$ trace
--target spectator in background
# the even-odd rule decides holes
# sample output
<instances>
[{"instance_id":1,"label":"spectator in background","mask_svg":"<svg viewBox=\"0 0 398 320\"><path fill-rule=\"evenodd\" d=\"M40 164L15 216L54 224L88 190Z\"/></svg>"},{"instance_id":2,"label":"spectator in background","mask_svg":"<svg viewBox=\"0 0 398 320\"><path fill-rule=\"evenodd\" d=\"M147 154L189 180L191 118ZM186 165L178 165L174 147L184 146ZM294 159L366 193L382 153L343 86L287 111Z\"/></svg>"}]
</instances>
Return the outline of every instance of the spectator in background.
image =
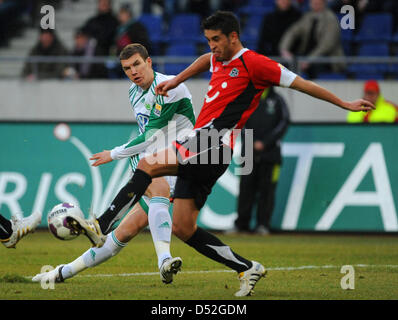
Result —
<instances>
[{"instance_id":1,"label":"spectator in background","mask_svg":"<svg viewBox=\"0 0 398 320\"><path fill-rule=\"evenodd\" d=\"M74 41L74 48L72 54L73 56L90 58L97 55L97 40L90 37L89 33L84 29L78 29L75 34ZM90 63L87 62L83 63L77 63L73 65L74 72L72 72L72 77L80 79L107 78L108 74L107 70L103 63Z\"/></svg>"},{"instance_id":2,"label":"spectator in background","mask_svg":"<svg viewBox=\"0 0 398 320\"><path fill-rule=\"evenodd\" d=\"M58 39L55 34L54 30L50 29L44 30L40 28L40 33L39 40L29 53L29 56L64 56L68 55L68 51L64 46ZM59 79L64 77L64 73L67 67L66 63L48 63L44 62L36 63L31 63L27 62L24 67L22 75L28 80L43 79Z\"/></svg>"},{"instance_id":3,"label":"spectator in background","mask_svg":"<svg viewBox=\"0 0 398 320\"><path fill-rule=\"evenodd\" d=\"M279 42L286 30L301 17L301 12L293 6L291 0L275 0L276 6L275 11L268 14L264 17L261 31L258 43L258 52L265 55L270 56L279 56ZM293 47L290 52L295 52Z\"/></svg>"},{"instance_id":4,"label":"spectator in background","mask_svg":"<svg viewBox=\"0 0 398 320\"><path fill-rule=\"evenodd\" d=\"M257 202L257 211L255 232L261 234L265 235L269 233L271 216L274 208L275 194L282 158L281 154L280 141L288 128L289 120L289 112L286 104L283 98L274 91L273 86L264 91L258 107L247 121L245 129L253 129L253 171L248 175L242 175L240 183L240 192L238 200L238 217L235 222L235 227L234 231L249 231L249 227L252 214L253 205ZM245 144L244 139L242 139L242 155L244 158Z\"/></svg>"},{"instance_id":5,"label":"spectator in background","mask_svg":"<svg viewBox=\"0 0 398 320\"><path fill-rule=\"evenodd\" d=\"M379 122L390 123L397 122L397 112L398 106L395 106L392 102L385 100L380 91L380 88L377 81L373 80L370 80L364 83L364 93L363 98L369 101L375 105L376 109L368 112L349 112L347 116L347 121L350 123L374 123Z\"/></svg>"},{"instance_id":6,"label":"spectator in background","mask_svg":"<svg viewBox=\"0 0 398 320\"><path fill-rule=\"evenodd\" d=\"M118 15L118 19L120 24L117 30L116 35L116 41L117 55L119 55L123 48L127 45L133 43L139 43L144 46L148 51L151 55L151 46L147 30L143 24L133 18L133 14L131 8L129 4L123 4L120 9Z\"/></svg>"},{"instance_id":7,"label":"spectator in background","mask_svg":"<svg viewBox=\"0 0 398 320\"><path fill-rule=\"evenodd\" d=\"M308 13L304 14L302 18L291 26L285 33L281 40L279 47L281 54L284 58L293 59L293 54L291 51L296 41L299 41L297 55L313 57L330 56L344 56L341 38L340 24L336 16L331 10L326 7L326 0L310 0L311 9ZM300 67L302 71L307 72L310 78L315 78L319 72L329 72L331 68L333 72L338 72L343 68L343 64L331 64L333 65L301 63Z\"/></svg>"},{"instance_id":8,"label":"spectator in background","mask_svg":"<svg viewBox=\"0 0 398 320\"><path fill-rule=\"evenodd\" d=\"M82 29L86 30L91 36L97 40L97 55L102 56L106 56L110 55L110 49L114 42L116 32L118 25L118 21L112 12L112 4L111 0L98 0L98 14L88 20L84 25Z\"/></svg>"}]
</instances>

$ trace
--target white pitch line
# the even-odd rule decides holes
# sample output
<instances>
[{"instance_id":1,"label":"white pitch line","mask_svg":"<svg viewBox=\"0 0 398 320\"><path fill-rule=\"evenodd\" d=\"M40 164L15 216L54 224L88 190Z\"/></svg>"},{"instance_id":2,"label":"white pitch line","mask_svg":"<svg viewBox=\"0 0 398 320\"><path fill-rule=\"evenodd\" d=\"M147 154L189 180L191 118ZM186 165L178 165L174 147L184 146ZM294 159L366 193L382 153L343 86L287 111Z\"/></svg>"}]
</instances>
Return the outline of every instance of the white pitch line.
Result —
<instances>
[{"instance_id":1,"label":"white pitch line","mask_svg":"<svg viewBox=\"0 0 398 320\"><path fill-rule=\"evenodd\" d=\"M275 267L265 268L269 271L293 271L311 269L338 269L342 266L330 265L319 266L307 265L309 266L285 267ZM109 274L97 274L77 275L77 277L111 277L115 276L124 277L147 276L152 276L159 275L159 272L142 272L140 273L131 273ZM180 274L197 274L218 273L231 273L236 271L230 270L209 270L205 271L181 271ZM358 264L353 265L353 267L364 268L398 268L398 265L376 265ZM30 276L26 278L33 278Z\"/></svg>"}]
</instances>

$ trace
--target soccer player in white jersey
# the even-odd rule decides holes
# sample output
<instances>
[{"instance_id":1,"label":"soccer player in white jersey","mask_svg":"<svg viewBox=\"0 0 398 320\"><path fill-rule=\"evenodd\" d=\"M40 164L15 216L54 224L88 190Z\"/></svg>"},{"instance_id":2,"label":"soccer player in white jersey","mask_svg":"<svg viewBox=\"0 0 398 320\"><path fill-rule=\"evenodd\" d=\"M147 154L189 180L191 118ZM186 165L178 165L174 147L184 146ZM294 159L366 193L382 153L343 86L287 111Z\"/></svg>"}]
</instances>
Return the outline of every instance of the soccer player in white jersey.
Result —
<instances>
[{"instance_id":1,"label":"soccer player in white jersey","mask_svg":"<svg viewBox=\"0 0 398 320\"><path fill-rule=\"evenodd\" d=\"M180 270L182 261L179 257L172 258L170 251L171 228L172 224L169 212L170 201L169 197L175 183L175 177L163 177L153 180L143 197L126 216L117 228L111 232L112 227L116 221L120 220L130 208L133 200L129 192L129 183L121 189L107 210L96 220L86 220L75 217L78 229L86 234L95 246L67 265L60 265L51 272L38 274L31 280L40 282L44 277L48 280L60 282L75 275L89 267L93 267L107 260L118 253L136 235L149 224L157 255L161 279L165 283L171 283L174 275ZM158 83L173 78L156 72L152 68L152 62L145 48L139 44L130 44L124 48L120 55L120 60L125 73L133 83L130 88L129 93L130 101L139 126L140 135L131 141L111 150L105 150L93 155L91 160L97 160L91 165L96 166L118 159L129 157L133 173L142 155L166 148L168 143L191 132L195 119L190 92L184 84L171 91L169 97L156 96L154 89ZM104 234L108 234L104 242Z\"/></svg>"}]
</instances>

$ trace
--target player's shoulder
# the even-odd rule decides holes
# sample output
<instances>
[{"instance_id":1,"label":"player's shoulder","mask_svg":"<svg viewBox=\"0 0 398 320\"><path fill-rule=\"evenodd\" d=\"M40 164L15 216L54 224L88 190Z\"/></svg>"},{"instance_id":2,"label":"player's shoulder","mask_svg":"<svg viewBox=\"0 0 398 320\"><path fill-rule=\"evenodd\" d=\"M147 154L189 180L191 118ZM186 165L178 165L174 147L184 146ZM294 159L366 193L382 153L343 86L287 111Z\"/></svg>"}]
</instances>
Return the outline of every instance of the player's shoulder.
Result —
<instances>
[{"instance_id":1,"label":"player's shoulder","mask_svg":"<svg viewBox=\"0 0 398 320\"><path fill-rule=\"evenodd\" d=\"M257 52L249 49L242 54L243 59L246 61L255 63L259 61L268 62L274 62L273 60L268 57Z\"/></svg>"}]
</instances>

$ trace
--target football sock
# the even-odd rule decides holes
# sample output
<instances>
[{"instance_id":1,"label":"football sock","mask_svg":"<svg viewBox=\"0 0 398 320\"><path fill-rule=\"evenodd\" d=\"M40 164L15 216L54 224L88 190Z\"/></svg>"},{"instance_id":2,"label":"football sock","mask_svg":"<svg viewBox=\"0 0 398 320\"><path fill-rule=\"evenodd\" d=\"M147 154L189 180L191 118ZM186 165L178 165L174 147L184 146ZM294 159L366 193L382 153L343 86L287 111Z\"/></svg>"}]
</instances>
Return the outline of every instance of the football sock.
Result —
<instances>
[{"instance_id":1,"label":"football sock","mask_svg":"<svg viewBox=\"0 0 398 320\"><path fill-rule=\"evenodd\" d=\"M150 230L154 244L158 259L158 266L160 269L163 260L167 258L171 258L170 250L171 230L172 223L169 211L170 202L168 198L162 197L152 197L149 203L148 220Z\"/></svg>"},{"instance_id":2,"label":"football sock","mask_svg":"<svg viewBox=\"0 0 398 320\"><path fill-rule=\"evenodd\" d=\"M202 254L211 259L221 263L225 265L239 273L247 270L252 267L252 262L240 256L232 251L231 248L223 243L216 237L210 233L198 227L194 234L185 242L189 245Z\"/></svg>"},{"instance_id":3,"label":"football sock","mask_svg":"<svg viewBox=\"0 0 398 320\"><path fill-rule=\"evenodd\" d=\"M61 271L63 279L71 278L72 277L78 273L88 268L84 262L83 256L81 256L77 258L77 259L70 263L64 266Z\"/></svg>"},{"instance_id":4,"label":"football sock","mask_svg":"<svg viewBox=\"0 0 398 320\"><path fill-rule=\"evenodd\" d=\"M108 234L111 230L113 224L123 217L126 212L139 201L142 196L152 181L152 177L145 172L137 168L133 176L129 181L119 192L111 204L105 212L97 219L103 234Z\"/></svg>"},{"instance_id":5,"label":"football sock","mask_svg":"<svg viewBox=\"0 0 398 320\"><path fill-rule=\"evenodd\" d=\"M93 247L88 250L81 256L77 259L71 263L64 266L62 270L62 274L65 279L69 278L84 270L89 267L93 267L102 263L114 256L118 254L127 244L119 241L114 234L114 232L108 235L104 245L100 248Z\"/></svg>"},{"instance_id":6,"label":"football sock","mask_svg":"<svg viewBox=\"0 0 398 320\"><path fill-rule=\"evenodd\" d=\"M12 222L7 219L0 214L0 239L2 239L4 240L9 238L12 234Z\"/></svg>"}]
</instances>

